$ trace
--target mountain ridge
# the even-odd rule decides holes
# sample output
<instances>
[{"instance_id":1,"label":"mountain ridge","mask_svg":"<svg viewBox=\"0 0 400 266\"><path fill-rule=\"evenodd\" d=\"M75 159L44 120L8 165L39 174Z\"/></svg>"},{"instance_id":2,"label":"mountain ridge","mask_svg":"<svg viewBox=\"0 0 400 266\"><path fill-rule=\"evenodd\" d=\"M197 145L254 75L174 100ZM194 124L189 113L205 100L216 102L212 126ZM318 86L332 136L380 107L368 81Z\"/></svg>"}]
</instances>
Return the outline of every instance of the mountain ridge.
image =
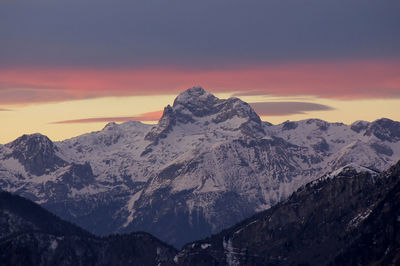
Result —
<instances>
[{"instance_id":1,"label":"mountain ridge","mask_svg":"<svg viewBox=\"0 0 400 266\"><path fill-rule=\"evenodd\" d=\"M63 141L53 143L45 137L35 138L46 142L50 141L52 149L42 150L35 144L32 152L39 158L51 157L54 163L34 169L29 164L35 160L26 161L15 155L18 150L12 144L0 145L0 188L27 197L60 216L100 235L120 232L147 231L176 246L204 237L243 219L256 212L267 209L286 198L300 186L351 163L380 171L384 170L400 158L399 122L383 119L372 122L356 122L351 125L331 123L317 119L290 121L277 125L261 121L250 105L236 98L221 100L196 86L180 94L172 106L167 106L162 117L157 125L147 125L139 122L109 123L100 131L89 133ZM198 102L185 104L187 100L201 98ZM23 146L28 148L27 139ZM187 230L184 235L181 228Z\"/></svg>"}]
</instances>

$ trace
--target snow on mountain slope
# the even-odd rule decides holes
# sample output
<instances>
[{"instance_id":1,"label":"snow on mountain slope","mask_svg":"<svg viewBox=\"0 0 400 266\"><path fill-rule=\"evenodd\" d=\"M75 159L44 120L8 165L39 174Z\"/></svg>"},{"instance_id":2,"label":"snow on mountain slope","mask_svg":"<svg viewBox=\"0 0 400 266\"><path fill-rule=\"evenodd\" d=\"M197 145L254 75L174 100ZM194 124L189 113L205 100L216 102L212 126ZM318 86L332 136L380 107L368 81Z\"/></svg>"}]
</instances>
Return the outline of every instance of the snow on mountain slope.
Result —
<instances>
[{"instance_id":1,"label":"snow on mountain slope","mask_svg":"<svg viewBox=\"0 0 400 266\"><path fill-rule=\"evenodd\" d=\"M336 178L347 177L361 173L365 173L368 174L371 179L374 180L381 172L365 167L359 165L354 163L350 163L332 172L330 172L311 182L306 184L306 186L318 186L322 183L323 183L327 180Z\"/></svg>"},{"instance_id":2,"label":"snow on mountain slope","mask_svg":"<svg viewBox=\"0 0 400 266\"><path fill-rule=\"evenodd\" d=\"M119 125L115 123L108 123L103 130L96 132L86 134L60 142L56 143L59 148L59 156L67 161L76 162L89 162L93 169L94 174L104 183L122 181L125 179L130 179L134 182L142 182L146 181L146 174L138 171L144 168L136 165L141 153L148 142L144 140L144 136L151 127L151 125L143 124L139 122L130 121Z\"/></svg>"},{"instance_id":3,"label":"snow on mountain slope","mask_svg":"<svg viewBox=\"0 0 400 266\"><path fill-rule=\"evenodd\" d=\"M65 219L72 221L95 233L105 234L123 231L145 230L176 246L217 231L238 221L258 211L263 210L288 197L291 193L304 184L350 163L381 171L400 159L400 123L385 118L372 122L359 121L349 125L312 119L275 125L263 122L248 104L236 98L221 100L197 86L180 94L171 106L166 107L158 125L148 125L133 121L120 124L110 123L103 130L86 134L60 142L53 143L46 137L39 134L24 136L11 143L0 147L0 188L21 194L41 204Z\"/></svg>"},{"instance_id":4,"label":"snow on mountain slope","mask_svg":"<svg viewBox=\"0 0 400 266\"><path fill-rule=\"evenodd\" d=\"M378 170L384 170L390 165L395 163L400 156L400 143L396 133L400 128L400 123L386 119L380 119L373 122L358 121L349 126L341 123L330 123L316 119L309 119L296 122L286 122L282 124L274 126L264 126L268 135L272 135L279 136L289 142L303 147L307 147L311 153L318 157L322 157L325 172L330 172L343 166L349 163L354 163ZM381 127L382 121L387 121L384 123L388 128ZM385 132L388 136L382 137ZM396 132L391 135L390 132Z\"/></svg>"}]
</instances>

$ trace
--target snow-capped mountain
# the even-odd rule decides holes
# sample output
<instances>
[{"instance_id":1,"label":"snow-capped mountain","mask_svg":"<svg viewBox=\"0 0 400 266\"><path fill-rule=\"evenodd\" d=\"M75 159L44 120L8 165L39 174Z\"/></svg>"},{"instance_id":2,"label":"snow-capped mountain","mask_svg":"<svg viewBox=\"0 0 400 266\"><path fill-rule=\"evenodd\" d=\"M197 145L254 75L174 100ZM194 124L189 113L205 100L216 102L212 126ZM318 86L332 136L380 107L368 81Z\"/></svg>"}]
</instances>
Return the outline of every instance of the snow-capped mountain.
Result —
<instances>
[{"instance_id":1,"label":"snow-capped mountain","mask_svg":"<svg viewBox=\"0 0 400 266\"><path fill-rule=\"evenodd\" d=\"M250 105L237 98L219 99L197 86L180 94L171 106L167 106L160 121L155 126L134 122L120 124L110 123L103 130L86 134L60 142L53 143L46 137L38 134L21 137L10 143L0 147L0 188L20 194L40 204L62 217L98 234L105 234L140 230L152 233L166 242L179 246L189 241L201 238L233 224L259 211L264 210L283 200L299 187L323 175L345 166L350 163L377 171L382 171L400 159L400 123L387 119L382 119L372 122L359 121L349 125L312 119L275 125L261 121Z\"/></svg>"}]
</instances>

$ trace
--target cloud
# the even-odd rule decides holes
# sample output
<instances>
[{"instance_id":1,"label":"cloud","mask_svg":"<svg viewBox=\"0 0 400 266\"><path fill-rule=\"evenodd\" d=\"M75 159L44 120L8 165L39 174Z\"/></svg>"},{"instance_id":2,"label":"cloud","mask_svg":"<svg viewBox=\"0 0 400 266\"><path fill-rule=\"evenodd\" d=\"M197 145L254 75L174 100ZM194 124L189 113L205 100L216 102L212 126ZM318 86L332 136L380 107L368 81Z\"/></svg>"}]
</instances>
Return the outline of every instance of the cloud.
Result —
<instances>
[{"instance_id":1,"label":"cloud","mask_svg":"<svg viewBox=\"0 0 400 266\"><path fill-rule=\"evenodd\" d=\"M0 111L10 111L12 110L8 109L0 108Z\"/></svg>"},{"instance_id":2,"label":"cloud","mask_svg":"<svg viewBox=\"0 0 400 266\"><path fill-rule=\"evenodd\" d=\"M0 104L27 104L36 103L57 102L70 100L74 100L83 98L70 92L54 89L30 88L32 89L18 88L2 88L0 82Z\"/></svg>"},{"instance_id":3,"label":"cloud","mask_svg":"<svg viewBox=\"0 0 400 266\"><path fill-rule=\"evenodd\" d=\"M50 123L51 124L67 124L84 123L88 123L109 122L116 122L137 121L155 121L159 119L162 115L163 111L159 110L161 111L157 111L145 113L138 116L128 117L104 117L88 118L80 119L68 120L58 121Z\"/></svg>"},{"instance_id":4,"label":"cloud","mask_svg":"<svg viewBox=\"0 0 400 266\"><path fill-rule=\"evenodd\" d=\"M259 116L283 116L297 114L304 114L311 111L326 111L335 110L331 107L326 105L306 102L257 102L255 103L250 103L250 104Z\"/></svg>"},{"instance_id":5,"label":"cloud","mask_svg":"<svg viewBox=\"0 0 400 266\"><path fill-rule=\"evenodd\" d=\"M400 98L400 61L362 61L324 62L301 63L255 66L249 66L233 69L195 70L186 70L171 68L145 68L140 70L130 69L73 69L65 68L43 69L32 69L28 68L0 70L0 104L13 104L62 101L111 96L122 96L166 94L176 94L196 84L202 85L206 89L214 93L223 92L239 95L254 95L297 96L308 95L325 98L351 100L380 98Z\"/></svg>"}]
</instances>

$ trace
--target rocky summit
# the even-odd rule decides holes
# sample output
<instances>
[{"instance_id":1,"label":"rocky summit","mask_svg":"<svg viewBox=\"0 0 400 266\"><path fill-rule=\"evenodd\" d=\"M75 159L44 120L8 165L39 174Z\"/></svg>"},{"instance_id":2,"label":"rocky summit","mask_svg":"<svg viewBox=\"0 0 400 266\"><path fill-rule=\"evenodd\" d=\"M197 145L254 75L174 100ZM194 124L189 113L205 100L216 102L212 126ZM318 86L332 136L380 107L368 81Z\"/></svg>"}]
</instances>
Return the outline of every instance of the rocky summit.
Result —
<instances>
[{"instance_id":1,"label":"rocky summit","mask_svg":"<svg viewBox=\"0 0 400 266\"><path fill-rule=\"evenodd\" d=\"M377 172L383 171L400 159L400 123L387 119L380 119L374 122L358 121L351 125L332 123L316 119L289 121L278 125L262 122L250 105L237 98L220 99L199 87L193 87L178 95L172 106L167 106L157 125L148 125L133 121L120 124L110 123L103 130L86 134L60 142L53 142L41 134L25 135L6 145L0 145L0 188L30 199L63 218L99 235L137 231L149 232L166 242L178 247L188 242L205 237L242 220L257 212L268 209L285 199L301 186L322 176L351 164L357 169L370 169Z\"/></svg>"}]
</instances>

